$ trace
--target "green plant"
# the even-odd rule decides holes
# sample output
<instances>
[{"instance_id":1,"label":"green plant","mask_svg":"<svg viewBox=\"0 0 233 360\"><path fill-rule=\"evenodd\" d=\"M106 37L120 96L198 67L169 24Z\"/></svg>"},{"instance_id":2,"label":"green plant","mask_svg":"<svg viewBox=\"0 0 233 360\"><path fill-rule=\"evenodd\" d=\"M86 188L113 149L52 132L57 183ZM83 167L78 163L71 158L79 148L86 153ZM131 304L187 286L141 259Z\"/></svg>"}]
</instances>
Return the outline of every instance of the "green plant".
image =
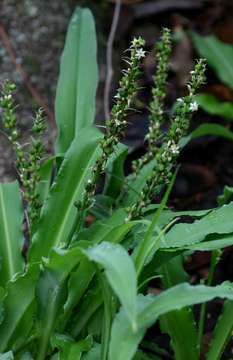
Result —
<instances>
[{"instance_id":1,"label":"green plant","mask_svg":"<svg viewBox=\"0 0 233 360\"><path fill-rule=\"evenodd\" d=\"M176 359L199 359L197 328L192 321L192 306L218 297L233 300L233 285L227 282L217 286L189 285L182 266L182 257L196 250L203 251L217 250L233 244L232 204L210 211L190 212L184 213L197 219L193 224L180 223L172 226L181 214L167 209L166 205L175 177L174 166L193 111L196 110L195 93L204 80L205 65L203 60L198 61L191 75L187 96L179 100L167 134L161 134L164 138L161 148L154 143L150 148L154 153L141 163L133 175L124 178L123 165L128 149L119 142L124 133L127 112L132 105L136 93L141 61L146 54L143 48L144 42L141 38L132 40L127 61L128 67L123 75L110 118L107 122L105 135L93 127L97 78L95 31L93 18L89 10L77 8L70 23L62 58L56 98L56 119L59 132L55 156L43 161L41 136L44 130L41 112L37 114L33 130L35 134L29 153L19 142L12 85L8 82L4 83L1 100L3 125L16 152L16 163L19 170L19 182L0 185L0 253L1 259L0 298L0 359L45 359L128 360L159 359L166 351L156 347L147 354L140 345L147 330L159 319L162 330L169 334ZM25 235L22 230L24 211L28 214L29 242L26 258L21 255ZM160 276L161 294L154 296L148 293L148 283L153 279ZM224 332L224 327L220 324L222 337L215 352L215 359L219 358L229 334ZM165 187L166 191L160 205L151 205L153 194ZM106 171L105 184L102 194L96 194L97 181ZM154 110L159 109L155 101L151 107L151 127L149 134L154 131ZM88 214L93 214L95 221L87 227L86 220ZM163 37L169 38L169 32L164 30ZM164 57L157 54L157 60L164 61ZM164 52L164 46L163 42L158 51ZM166 80L167 64L162 79ZM23 192L24 205L21 198L20 188ZM154 89L153 96L159 96Z\"/></svg>"},{"instance_id":2,"label":"green plant","mask_svg":"<svg viewBox=\"0 0 233 360\"><path fill-rule=\"evenodd\" d=\"M215 73L219 80L226 86L232 89L233 85L233 65L232 67L233 51L232 46L221 41L214 36L201 36L196 33L192 32L191 36L194 45L197 51L201 56L205 57L209 66ZM213 95L206 93L197 95L196 100L201 108L206 112L217 117L232 121L233 117L233 105L231 101L222 101ZM226 138L227 139L232 140L233 136L232 131L220 124L211 122L202 124L197 130L195 136L210 135L214 135ZM200 130L199 135L197 135L199 131Z\"/></svg>"}]
</instances>

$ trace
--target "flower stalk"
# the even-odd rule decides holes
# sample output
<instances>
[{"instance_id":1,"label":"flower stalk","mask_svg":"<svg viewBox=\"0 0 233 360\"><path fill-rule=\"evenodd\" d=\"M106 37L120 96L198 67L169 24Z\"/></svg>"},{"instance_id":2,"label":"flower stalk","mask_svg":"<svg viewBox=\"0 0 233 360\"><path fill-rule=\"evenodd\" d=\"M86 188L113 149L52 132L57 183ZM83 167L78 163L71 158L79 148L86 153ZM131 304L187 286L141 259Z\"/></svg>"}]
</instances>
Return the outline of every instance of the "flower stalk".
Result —
<instances>
[{"instance_id":1,"label":"flower stalk","mask_svg":"<svg viewBox=\"0 0 233 360\"><path fill-rule=\"evenodd\" d=\"M171 54L171 33L169 29L165 28L164 27L160 41L156 44L155 49L155 58L157 66L156 68L156 72L153 78L154 85L152 89L152 99L149 106L149 127L148 132L145 138L148 142L148 150L144 156L134 161L132 165L133 171L137 174L142 167L151 160L153 159L158 151L158 139L162 137L161 126L164 121L164 100L166 96L166 85L168 74L169 63L169 59Z\"/></svg>"},{"instance_id":2,"label":"flower stalk","mask_svg":"<svg viewBox=\"0 0 233 360\"><path fill-rule=\"evenodd\" d=\"M172 169L176 162L180 151L179 143L182 137L186 135L193 112L197 110L197 104L195 100L195 95L199 88L205 82L205 71L206 65L204 60L200 59L196 64L194 69L191 73L191 79L187 86L188 90L188 95L182 98L177 100L177 104L170 128L162 145L158 151L155 158L156 160L156 165L145 185L140 195L141 196L139 201L128 209L128 219L134 218L142 215L145 208L149 205L159 186L169 183L172 175Z\"/></svg>"},{"instance_id":3,"label":"flower stalk","mask_svg":"<svg viewBox=\"0 0 233 360\"><path fill-rule=\"evenodd\" d=\"M20 135L18 129L15 111L16 107L14 103L13 94L16 85L6 80L2 87L2 92L0 100L0 106L2 109L2 123L16 156L16 167L18 172L20 183L22 184L23 192L23 198L28 206L27 208L29 224L29 231L35 223L39 215L39 211L41 206L39 199L39 195L37 192L37 185L40 179L39 170L40 172L40 164L44 151L43 142L42 144L41 137L45 131L45 127L42 109L39 109L36 115L34 124L32 128L33 135L31 147L28 154L23 148L19 141Z\"/></svg>"},{"instance_id":4,"label":"flower stalk","mask_svg":"<svg viewBox=\"0 0 233 360\"><path fill-rule=\"evenodd\" d=\"M127 125L126 117L132 105L138 89L137 82L141 72L140 69L141 61L145 56L145 52L143 48L145 41L140 37L138 38L134 38L129 49L130 53L130 58L125 59L128 65L127 69L123 71L123 76L119 84L119 88L115 97L115 103L111 112L110 119L106 121L106 131L100 143L101 155L94 165L92 172L92 177L87 182L82 201L75 204L80 212L87 210L91 206L95 192L97 182L100 175L104 172L108 158L114 152L114 148L123 136Z\"/></svg>"}]
</instances>

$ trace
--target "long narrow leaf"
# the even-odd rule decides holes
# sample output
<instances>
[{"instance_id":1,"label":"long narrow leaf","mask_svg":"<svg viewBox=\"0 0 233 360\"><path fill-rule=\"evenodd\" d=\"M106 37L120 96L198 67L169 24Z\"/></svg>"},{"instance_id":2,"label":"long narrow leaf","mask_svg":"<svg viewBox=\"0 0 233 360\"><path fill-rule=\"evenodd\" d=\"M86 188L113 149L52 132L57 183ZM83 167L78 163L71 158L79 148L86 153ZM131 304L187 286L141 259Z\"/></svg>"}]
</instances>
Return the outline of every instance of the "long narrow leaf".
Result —
<instances>
[{"instance_id":1,"label":"long narrow leaf","mask_svg":"<svg viewBox=\"0 0 233 360\"><path fill-rule=\"evenodd\" d=\"M129 318L133 328L136 328L136 296L137 290L136 273L132 259L130 257L126 251L122 246L116 244L112 244L108 242L104 242L99 245L93 247L85 251L85 253L90 260L94 261L103 266L105 270L106 276L112 288L119 298Z\"/></svg>"},{"instance_id":2,"label":"long narrow leaf","mask_svg":"<svg viewBox=\"0 0 233 360\"><path fill-rule=\"evenodd\" d=\"M233 302L231 301L227 301L224 305L222 313L219 318L218 322L214 330L213 334L213 338L210 344L209 351L206 357L206 360L220 360L225 347L230 339L232 335L233 325Z\"/></svg>"},{"instance_id":3,"label":"long narrow leaf","mask_svg":"<svg viewBox=\"0 0 233 360\"><path fill-rule=\"evenodd\" d=\"M126 216L125 210L119 209L110 218L105 220L104 222L100 221L95 223L88 229L80 233L80 239L85 239L90 241L95 244L98 244L104 241L108 241L112 242L117 243L121 242L126 234L138 223L141 221L134 221L123 223ZM96 271L92 263L85 257L81 261L78 269L73 272L70 277L68 284L68 295L67 300L64 306L64 311L60 317L61 328L63 329L69 319L69 318L74 307L78 305L80 300L87 289ZM80 241L76 244L80 245ZM78 314L81 316L83 314Z\"/></svg>"},{"instance_id":4,"label":"long narrow leaf","mask_svg":"<svg viewBox=\"0 0 233 360\"><path fill-rule=\"evenodd\" d=\"M201 108L207 112L213 115L222 117L231 120L233 120L233 103L229 101L230 102L222 102L212 95L208 94L201 94L196 96L196 100Z\"/></svg>"},{"instance_id":5,"label":"long narrow leaf","mask_svg":"<svg viewBox=\"0 0 233 360\"><path fill-rule=\"evenodd\" d=\"M187 358L190 360L198 360L199 356L197 344L197 332L192 311L192 309L186 307L179 310L175 310L165 314L160 317L160 321L161 329L169 335L171 339L171 344L174 351L175 357L176 360L186 360ZM182 283L188 280L187 274L183 268L183 259L181 254L180 256L175 258L171 260L166 264L161 267L160 273L162 277L162 283L165 288L169 288L180 283ZM184 337L186 340L184 343Z\"/></svg>"},{"instance_id":6,"label":"long narrow leaf","mask_svg":"<svg viewBox=\"0 0 233 360\"><path fill-rule=\"evenodd\" d=\"M93 165L99 153L98 143L102 135L94 128L84 128L80 134L80 137L76 137L66 155L59 172L56 180L53 186L42 210L41 218L38 224L38 231L35 233L29 255L31 261L38 261L43 256L47 256L51 248L67 241L76 216L77 210L74 205L76 201L81 200L83 195L84 187L91 173Z\"/></svg>"},{"instance_id":7,"label":"long narrow leaf","mask_svg":"<svg viewBox=\"0 0 233 360\"><path fill-rule=\"evenodd\" d=\"M225 234L233 232L233 225L232 221L233 211L233 203L231 203L213 211L208 214L200 220L196 220L195 222L191 224L181 223L174 226L167 234L164 239L161 239L159 247L163 248L167 248L187 246L197 243L201 242L207 235L215 233L220 234Z\"/></svg>"},{"instance_id":8,"label":"long narrow leaf","mask_svg":"<svg viewBox=\"0 0 233 360\"><path fill-rule=\"evenodd\" d=\"M66 291L66 280L71 271L76 267L82 258L82 254L79 248L73 248L69 250L65 250L57 249L51 252L49 262L44 265L44 270L41 272L36 291L37 294L38 306L37 320L38 338L39 349L37 355L37 360L43 360L45 357L50 337L53 333L58 315L62 308L65 302L67 294Z\"/></svg>"},{"instance_id":9,"label":"long narrow leaf","mask_svg":"<svg viewBox=\"0 0 233 360\"><path fill-rule=\"evenodd\" d=\"M89 9L82 9L78 7L75 11L70 22L66 39L65 47L61 59L60 72L57 89L55 104L56 121L59 129L59 135L56 148L58 153L64 153L70 145L75 135L79 134L81 129L92 124L94 120L95 106L95 100L98 74L96 54L96 38L94 20L92 15Z\"/></svg>"},{"instance_id":10,"label":"long narrow leaf","mask_svg":"<svg viewBox=\"0 0 233 360\"><path fill-rule=\"evenodd\" d=\"M21 253L24 239L23 238L22 228L23 216L22 200L21 199L19 187L17 182L6 184L0 184L0 266L0 286L4 286L16 273L22 271L24 262Z\"/></svg>"},{"instance_id":11,"label":"long narrow leaf","mask_svg":"<svg viewBox=\"0 0 233 360\"><path fill-rule=\"evenodd\" d=\"M169 196L171 191L176 177L176 173L175 173L169 185L161 202L159 207L155 213L155 215L153 216L151 224L148 229L143 240L140 242L138 247L136 250L136 254L134 258L135 260L135 265L138 275L142 271L143 267L146 262L148 257L153 253L153 251L156 247L156 237L154 240L153 235L153 233L162 212L166 205Z\"/></svg>"},{"instance_id":12,"label":"long narrow leaf","mask_svg":"<svg viewBox=\"0 0 233 360\"><path fill-rule=\"evenodd\" d=\"M0 352L8 350L6 349L13 335L14 339L10 342L12 343L17 341L18 337L22 337L22 334L28 334L25 331L25 323L23 327L19 326L22 322L24 316L27 312L29 308L32 304L34 300L35 294L35 286L37 278L39 273L39 269L37 265L34 266L29 268L29 269L26 273L22 275L18 275L14 280L9 282L7 288L7 293L4 299L4 319L0 326ZM27 328L30 329L33 323L33 319L31 316L30 322L27 323Z\"/></svg>"},{"instance_id":13,"label":"long narrow leaf","mask_svg":"<svg viewBox=\"0 0 233 360\"><path fill-rule=\"evenodd\" d=\"M231 299L233 299L233 285L229 283L224 283L215 287L210 287L202 285L196 286L192 286L188 284L181 284L165 291L161 294L155 297L149 296L144 297L139 294L138 301L138 323L139 327L137 331L133 332L127 317L123 309L116 315L112 328L111 340L110 345L109 360L120 360L124 359L131 360L135 353L138 345L145 333L146 329L153 325L160 316L173 310L178 310L186 306L189 306L203 302L209 301L217 297Z\"/></svg>"},{"instance_id":14,"label":"long narrow leaf","mask_svg":"<svg viewBox=\"0 0 233 360\"><path fill-rule=\"evenodd\" d=\"M191 33L194 44L201 56L207 59L208 64L211 66L218 76L220 80L221 80L231 88L233 88L233 67L232 63L233 53L233 49L232 45L224 43L219 40L214 36L207 36L203 37L194 32Z\"/></svg>"}]
</instances>

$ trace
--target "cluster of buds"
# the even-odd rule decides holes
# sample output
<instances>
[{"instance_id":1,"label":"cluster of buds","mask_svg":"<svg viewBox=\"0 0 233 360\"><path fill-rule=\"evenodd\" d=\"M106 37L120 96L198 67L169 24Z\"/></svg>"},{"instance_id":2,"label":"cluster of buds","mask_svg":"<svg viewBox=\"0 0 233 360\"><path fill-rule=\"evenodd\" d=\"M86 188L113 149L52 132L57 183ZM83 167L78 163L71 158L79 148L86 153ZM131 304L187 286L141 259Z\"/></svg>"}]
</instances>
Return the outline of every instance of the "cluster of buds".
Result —
<instances>
[{"instance_id":1,"label":"cluster of buds","mask_svg":"<svg viewBox=\"0 0 233 360\"><path fill-rule=\"evenodd\" d=\"M113 147L117 144L124 134L125 129L127 124L126 117L128 111L131 107L133 103L134 98L138 90L137 83L140 73L140 67L141 61L145 56L145 52L143 48L145 41L140 37L138 38L134 38L131 44L130 49L130 58L126 59L126 63L128 64L128 68L123 71L123 76L119 84L119 88L115 97L116 101L112 109L110 119L106 123L106 133L102 141L101 146L103 151L103 155L106 161L113 150Z\"/></svg>"},{"instance_id":2,"label":"cluster of buds","mask_svg":"<svg viewBox=\"0 0 233 360\"><path fill-rule=\"evenodd\" d=\"M154 85L152 89L152 100L149 106L150 115L149 116L149 129L148 133L145 138L148 142L148 150L144 156L139 159L134 161L132 165L134 172L137 174L142 167L144 165L152 159L154 158L158 150L157 144L158 140L161 136L161 126L164 120L164 101L166 94L166 84L168 73L169 60L171 53L171 34L169 29L165 28L164 27L160 41L156 45L155 49L156 53L156 72L154 78L153 76Z\"/></svg>"},{"instance_id":3,"label":"cluster of buds","mask_svg":"<svg viewBox=\"0 0 233 360\"><path fill-rule=\"evenodd\" d=\"M13 98L13 93L16 87L10 81L6 81L3 85L0 101L0 106L2 109L2 122L12 146L16 156L16 166L23 189L23 196L28 205L28 217L30 226L34 223L38 216L38 213L41 206L38 195L36 190L39 179L40 162L43 154L43 145L41 141L41 137L44 132L45 128L41 109L37 112L34 124L32 129L33 135L32 144L28 154L24 151L22 146L19 141L19 134L17 126L17 119L15 113L15 106Z\"/></svg>"},{"instance_id":4,"label":"cluster of buds","mask_svg":"<svg viewBox=\"0 0 233 360\"><path fill-rule=\"evenodd\" d=\"M25 159L24 152L20 143L19 142L19 133L17 127L17 119L15 113L15 107L13 97L13 93L16 87L15 85L9 81L5 81L3 85L2 90L0 101L0 106L2 110L2 122L5 129L7 133L8 138L11 143L14 150L16 154L16 166L18 170L20 178L22 183L26 182L25 176L27 165L27 163Z\"/></svg>"},{"instance_id":5,"label":"cluster of buds","mask_svg":"<svg viewBox=\"0 0 233 360\"><path fill-rule=\"evenodd\" d=\"M142 190L140 200L129 209L129 218L140 216L143 212L146 206L149 205L159 186L166 184L170 181L172 174L172 168L175 164L180 151L179 147L179 143L182 137L186 135L193 112L197 110L197 104L195 101L195 95L200 86L205 82L205 71L206 65L204 60L200 59L196 64L194 69L191 73L191 79L187 86L188 88L188 95L181 99L177 99L177 104L174 116L170 128L162 145L155 156L156 161L156 165L147 181L145 186Z\"/></svg>"},{"instance_id":6,"label":"cluster of buds","mask_svg":"<svg viewBox=\"0 0 233 360\"><path fill-rule=\"evenodd\" d=\"M123 136L127 125L126 117L128 112L131 108L138 89L137 81L141 72L140 71L140 66L143 58L145 57L146 53L143 48L145 41L141 37L137 38L134 38L129 49L130 53L130 57L125 60L129 68L123 71L123 76L119 84L119 88L115 97L115 103L111 112L110 119L106 121L106 131L100 144L101 150L101 156L94 165L92 173L92 178L88 179L84 192L83 201L76 204L76 205L79 210L87 209L91 205L95 191L97 182L100 175L105 169L108 158L113 152L116 145Z\"/></svg>"},{"instance_id":7,"label":"cluster of buds","mask_svg":"<svg viewBox=\"0 0 233 360\"><path fill-rule=\"evenodd\" d=\"M32 224L35 224L39 216L39 213L41 206L39 195L37 191L37 186L40 180L40 174L41 160L44 154L44 146L41 139L43 135L46 130L46 127L43 114L43 109L40 108L36 113L34 123L32 129L33 134L31 146L28 156L28 165L27 169L29 182L29 186L25 194L26 199L29 205L29 218Z\"/></svg>"}]
</instances>

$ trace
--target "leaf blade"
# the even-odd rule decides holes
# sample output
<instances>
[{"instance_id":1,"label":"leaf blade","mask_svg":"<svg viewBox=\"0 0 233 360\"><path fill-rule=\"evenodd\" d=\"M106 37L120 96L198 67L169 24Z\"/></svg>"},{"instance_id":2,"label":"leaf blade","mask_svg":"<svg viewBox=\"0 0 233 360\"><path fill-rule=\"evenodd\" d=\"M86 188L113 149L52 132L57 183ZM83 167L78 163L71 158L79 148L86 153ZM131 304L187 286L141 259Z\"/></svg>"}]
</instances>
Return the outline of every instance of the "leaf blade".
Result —
<instances>
[{"instance_id":1,"label":"leaf blade","mask_svg":"<svg viewBox=\"0 0 233 360\"><path fill-rule=\"evenodd\" d=\"M93 165L99 154L99 149L98 144L102 135L94 128L85 128L80 133L80 137L76 137L67 153L57 176L57 178L50 191L50 194L46 201L42 210L41 217L38 224L38 230L33 237L33 241L29 253L29 259L32 261L38 261L43 256L47 256L52 247L58 246L61 242L65 243L69 237L70 231L75 220L77 210L74 205L75 201L81 200L86 182L91 173Z\"/></svg>"},{"instance_id":2,"label":"leaf blade","mask_svg":"<svg viewBox=\"0 0 233 360\"><path fill-rule=\"evenodd\" d=\"M137 290L136 273L133 262L125 249L121 246L117 244L112 244L108 242L104 242L99 245L92 247L84 252L90 260L94 261L104 267L106 276L112 288L119 298L134 328L137 326L136 321L136 296Z\"/></svg>"},{"instance_id":3,"label":"leaf blade","mask_svg":"<svg viewBox=\"0 0 233 360\"><path fill-rule=\"evenodd\" d=\"M79 134L80 130L85 126L89 126L93 123L95 110L95 100L98 76L96 53L96 40L94 19L89 9L82 9L77 7L70 22L68 30L64 49L61 60L60 71L55 102L55 108L56 120L59 131L59 136L57 140L56 148L57 152L64 153L68 148L75 135Z\"/></svg>"},{"instance_id":4,"label":"leaf blade","mask_svg":"<svg viewBox=\"0 0 233 360\"><path fill-rule=\"evenodd\" d=\"M4 286L16 273L22 271L24 262L21 253L22 248L24 240L22 231L23 215L22 203L20 195L20 191L17 182L6 184L0 184L0 258L1 256L0 286Z\"/></svg>"},{"instance_id":5,"label":"leaf blade","mask_svg":"<svg viewBox=\"0 0 233 360\"><path fill-rule=\"evenodd\" d=\"M233 88L233 68L232 64L233 52L233 48L231 45L223 43L214 36L213 35L209 36L202 37L196 33L192 32L191 35L195 46L202 57L206 58L209 65L211 66L218 76L220 80L231 88Z\"/></svg>"}]
</instances>

